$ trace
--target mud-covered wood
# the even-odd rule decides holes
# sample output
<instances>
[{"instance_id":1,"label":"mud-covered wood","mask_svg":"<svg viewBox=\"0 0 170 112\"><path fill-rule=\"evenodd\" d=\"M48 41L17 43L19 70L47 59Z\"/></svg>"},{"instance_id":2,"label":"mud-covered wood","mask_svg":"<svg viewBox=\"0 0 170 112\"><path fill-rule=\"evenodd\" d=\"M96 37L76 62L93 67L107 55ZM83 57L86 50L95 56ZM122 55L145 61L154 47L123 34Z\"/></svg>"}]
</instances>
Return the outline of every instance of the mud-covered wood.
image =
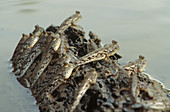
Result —
<instances>
[{"instance_id":1,"label":"mud-covered wood","mask_svg":"<svg viewBox=\"0 0 170 112\"><path fill-rule=\"evenodd\" d=\"M168 112L170 111L170 105L169 90L164 88L161 83L149 77L144 71L146 64L146 60L143 56L139 56L139 58L124 65L119 64L119 59L123 57L117 54L119 47L118 42L113 39L112 43L110 43L104 46L101 45L101 39L97 35L90 31L88 40L85 36L85 32L81 26L74 24L81 19L80 12L77 12L68 18L59 26L50 26L45 30L37 25L34 31L29 35L23 35L16 48L11 59L14 69L13 71L21 85L31 90L32 94L35 98L41 112L115 112L143 112L147 111Z\"/></svg>"}]
</instances>

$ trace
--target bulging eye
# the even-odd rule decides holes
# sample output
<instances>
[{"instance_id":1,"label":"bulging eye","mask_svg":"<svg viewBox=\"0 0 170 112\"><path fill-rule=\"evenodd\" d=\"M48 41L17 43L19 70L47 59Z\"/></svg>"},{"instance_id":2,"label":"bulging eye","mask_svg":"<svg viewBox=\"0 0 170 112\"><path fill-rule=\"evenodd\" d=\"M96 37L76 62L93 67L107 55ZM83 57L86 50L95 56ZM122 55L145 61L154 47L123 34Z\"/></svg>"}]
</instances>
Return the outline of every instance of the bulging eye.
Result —
<instances>
[{"instance_id":1,"label":"bulging eye","mask_svg":"<svg viewBox=\"0 0 170 112\"><path fill-rule=\"evenodd\" d=\"M112 44L116 45L117 43L118 45L118 42L114 40L112 40Z\"/></svg>"}]
</instances>

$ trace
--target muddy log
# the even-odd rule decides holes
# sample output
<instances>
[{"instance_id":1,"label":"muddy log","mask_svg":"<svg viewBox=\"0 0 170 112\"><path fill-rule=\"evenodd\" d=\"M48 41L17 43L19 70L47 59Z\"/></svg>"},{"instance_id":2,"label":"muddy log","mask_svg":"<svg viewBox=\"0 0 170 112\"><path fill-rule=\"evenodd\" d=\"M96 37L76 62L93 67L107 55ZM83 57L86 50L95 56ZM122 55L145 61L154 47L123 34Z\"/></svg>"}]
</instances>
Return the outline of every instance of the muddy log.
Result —
<instances>
[{"instance_id":1,"label":"muddy log","mask_svg":"<svg viewBox=\"0 0 170 112\"><path fill-rule=\"evenodd\" d=\"M11 59L13 68L13 72L20 83L23 86L30 89L37 102L40 112L107 112L122 112L143 112L147 111L166 112L170 112L170 96L169 98L170 91L164 88L161 83L149 77L144 71L146 64L146 60L144 56L139 56L139 58L124 65L119 63L119 59L123 57L118 54L119 47L118 42L114 40L110 43L104 46L101 45L101 40L97 35L90 31L88 40L85 36L85 33L82 27L76 24L82 17L79 11L76 11L76 13L69 17L59 26L51 25L45 30L37 25L34 31L28 35L23 34L23 35L16 48Z\"/></svg>"}]
</instances>

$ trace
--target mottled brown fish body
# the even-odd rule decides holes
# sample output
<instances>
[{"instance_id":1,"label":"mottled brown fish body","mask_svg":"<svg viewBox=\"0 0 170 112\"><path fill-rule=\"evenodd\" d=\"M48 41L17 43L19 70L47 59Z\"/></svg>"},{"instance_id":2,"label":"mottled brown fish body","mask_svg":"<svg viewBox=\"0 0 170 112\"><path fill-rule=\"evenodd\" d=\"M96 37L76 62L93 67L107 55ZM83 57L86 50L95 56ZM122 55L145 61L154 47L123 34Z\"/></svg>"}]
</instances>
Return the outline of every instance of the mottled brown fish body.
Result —
<instances>
[{"instance_id":1,"label":"mottled brown fish body","mask_svg":"<svg viewBox=\"0 0 170 112\"><path fill-rule=\"evenodd\" d=\"M33 47L33 48L30 52L26 59L25 59L22 67L20 67L20 73L18 73L22 76L23 76L30 66L34 61L37 56L43 51L47 49L47 47L46 49L48 42L49 44L49 40L50 42L52 38L50 37L52 36L46 35L42 35L44 36L39 37L44 39L40 40L40 43L39 41L35 47Z\"/></svg>"},{"instance_id":2,"label":"mottled brown fish body","mask_svg":"<svg viewBox=\"0 0 170 112\"><path fill-rule=\"evenodd\" d=\"M14 68L14 72L17 71L16 75L17 74L18 76L19 72L18 74L18 68L19 70L25 60L29 54L32 48L37 42L39 40L39 36L42 34L44 29L38 26L35 26L35 31L34 29L33 33L30 33L29 37L25 40L23 45L22 46L23 51L22 52L15 61L14 63L13 61Z\"/></svg>"},{"instance_id":3,"label":"mottled brown fish body","mask_svg":"<svg viewBox=\"0 0 170 112\"><path fill-rule=\"evenodd\" d=\"M81 16L79 11L76 11L76 13L69 17L65 20L64 19L64 23L63 21L59 28L58 33L61 34L70 26L73 25L79 21L82 17L83 16Z\"/></svg>"},{"instance_id":4,"label":"mottled brown fish body","mask_svg":"<svg viewBox=\"0 0 170 112\"><path fill-rule=\"evenodd\" d=\"M29 37L28 35L22 34L22 37L18 43L16 48L15 49L15 50L11 59L11 61L13 61L17 60L20 55L23 51L23 46L25 42Z\"/></svg>"},{"instance_id":5,"label":"mottled brown fish body","mask_svg":"<svg viewBox=\"0 0 170 112\"><path fill-rule=\"evenodd\" d=\"M107 45L101 48L99 48L95 50L92 52L91 52L84 56L72 63L76 66L79 66L83 64L89 63L90 62L104 59L110 56L115 54L119 49L119 47L117 43L118 42L114 42L114 43Z\"/></svg>"}]
</instances>

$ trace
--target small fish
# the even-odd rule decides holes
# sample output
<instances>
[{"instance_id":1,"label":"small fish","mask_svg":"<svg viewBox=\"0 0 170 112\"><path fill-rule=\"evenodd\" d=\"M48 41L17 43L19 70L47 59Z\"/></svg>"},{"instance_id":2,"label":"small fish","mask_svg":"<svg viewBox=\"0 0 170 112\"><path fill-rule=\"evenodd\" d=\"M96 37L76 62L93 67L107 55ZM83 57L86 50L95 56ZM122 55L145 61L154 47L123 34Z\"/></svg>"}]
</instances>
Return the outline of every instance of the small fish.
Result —
<instances>
[{"instance_id":1,"label":"small fish","mask_svg":"<svg viewBox=\"0 0 170 112\"><path fill-rule=\"evenodd\" d=\"M53 54L51 54L56 52L53 50L57 50L60 46L61 41L60 38L56 38L55 35L56 34L51 34L53 33L49 34L50 38L52 39L47 46L47 47L42 53L42 58L40 62L37 66L35 70L34 70L32 74L34 74L29 77L31 77L30 79L32 80L29 80L31 87L33 86L36 81L43 72L47 66L48 66L51 61L53 57ZM50 46L53 45L53 48Z\"/></svg>"},{"instance_id":2,"label":"small fish","mask_svg":"<svg viewBox=\"0 0 170 112\"><path fill-rule=\"evenodd\" d=\"M30 33L30 36L23 34L23 35L17 46L15 50L12 58L11 61L16 60L17 63L19 57L22 53L22 51L23 53L26 48L27 50L27 46L24 45L26 44L27 45L28 43L28 46L30 42L31 44L33 42L32 46L33 44L34 46L34 42L36 42L36 38L35 37L35 41L31 38L30 39L31 35ZM44 30L43 28L38 26L37 24L35 27L35 29L32 34L33 35L36 37L39 37L42 33ZM30 47L32 47L31 45Z\"/></svg>"},{"instance_id":3,"label":"small fish","mask_svg":"<svg viewBox=\"0 0 170 112\"><path fill-rule=\"evenodd\" d=\"M112 44L107 45L101 48L99 48L91 52L84 56L79 59L78 59L73 62L69 64L69 68L65 70L67 70L69 71L66 71L65 78L66 79L68 79L70 76L74 68L81 65L91 62L100 60L105 59L110 56L114 55L119 49L118 43L114 40L113 39Z\"/></svg>"},{"instance_id":4,"label":"small fish","mask_svg":"<svg viewBox=\"0 0 170 112\"><path fill-rule=\"evenodd\" d=\"M39 54L44 50L43 48L45 47L48 42L49 39L50 41L50 37L46 34L48 33L44 33L43 37L42 35L41 38L39 40L31 50L31 51L28 56L23 63L23 66L21 68L22 71L20 72L24 71L28 71L27 70L31 65Z\"/></svg>"},{"instance_id":5,"label":"small fish","mask_svg":"<svg viewBox=\"0 0 170 112\"><path fill-rule=\"evenodd\" d=\"M34 76L33 71L35 71L37 66L41 61L42 56L42 52L41 54L37 56L37 57L28 69L23 76L17 78L17 79L20 83L21 84L25 87L27 88L31 86L31 82L30 84L31 81L29 81L33 79L32 78L33 74Z\"/></svg>"},{"instance_id":6,"label":"small fish","mask_svg":"<svg viewBox=\"0 0 170 112\"><path fill-rule=\"evenodd\" d=\"M38 37L41 36L44 31L44 29L38 25L36 25L35 28L34 32L33 30L33 35Z\"/></svg>"},{"instance_id":7,"label":"small fish","mask_svg":"<svg viewBox=\"0 0 170 112\"><path fill-rule=\"evenodd\" d=\"M22 37L18 43L17 47L16 47L12 57L11 60L12 61L13 61L17 60L20 55L23 51L23 46L25 42L29 37L28 35L24 34L22 34Z\"/></svg>"},{"instance_id":8,"label":"small fish","mask_svg":"<svg viewBox=\"0 0 170 112\"><path fill-rule=\"evenodd\" d=\"M73 112L74 111L76 107L79 103L82 98L91 85L92 84L96 83L96 80L98 76L98 74L95 69L91 69L87 71L86 72L85 77L81 84L81 85L78 90L75 94L74 100L75 99L73 103L70 108L70 112Z\"/></svg>"},{"instance_id":9,"label":"small fish","mask_svg":"<svg viewBox=\"0 0 170 112\"><path fill-rule=\"evenodd\" d=\"M69 27L72 25L75 25L76 22L77 24L78 20L79 22L82 17L83 16L81 16L79 11L76 11L74 15L73 13L73 15L69 17L65 20L64 21L59 27L58 33L61 34Z\"/></svg>"},{"instance_id":10,"label":"small fish","mask_svg":"<svg viewBox=\"0 0 170 112\"><path fill-rule=\"evenodd\" d=\"M33 95L37 94L42 88L46 86L47 83L48 85L48 83L51 79L53 75L53 73L54 72L58 72L56 71L60 68L56 65L60 65L58 64L59 60L56 56L53 56L53 58L49 65L48 66L44 71L35 82L36 83L32 84L31 88L32 92ZM53 72L51 71L53 70Z\"/></svg>"},{"instance_id":11,"label":"small fish","mask_svg":"<svg viewBox=\"0 0 170 112\"><path fill-rule=\"evenodd\" d=\"M36 44L39 39L39 36L43 33L44 29L38 26L35 26L35 29L32 34L31 32L29 38L26 39L24 44L23 47L23 51L19 58L18 59L17 61L16 59L16 63L17 63L15 67L14 65L14 71L12 72L15 72L15 75L18 76L20 75L20 69L23 63L27 58L29 54L31 51L31 50L35 44ZM15 66L15 63L14 64Z\"/></svg>"},{"instance_id":12,"label":"small fish","mask_svg":"<svg viewBox=\"0 0 170 112\"><path fill-rule=\"evenodd\" d=\"M137 72L135 71L133 70L138 70L136 71L140 73L144 70L144 69L146 66L146 61L144 57L143 56L139 56L139 59L138 59L134 61L130 62L127 64L123 66L121 66L115 61L113 61L113 64L115 68L119 70L125 75L128 77L129 77L132 72Z\"/></svg>"},{"instance_id":13,"label":"small fish","mask_svg":"<svg viewBox=\"0 0 170 112\"><path fill-rule=\"evenodd\" d=\"M36 37L32 34L30 34L30 38L29 39L28 37L29 41L26 41L26 42L23 47L24 47L24 51L19 58L17 62L16 67L14 67L14 71L16 76L19 76L20 74L20 70L23 65L22 66L23 63L26 59L31 51L32 48L38 40L39 38L40 37Z\"/></svg>"},{"instance_id":14,"label":"small fish","mask_svg":"<svg viewBox=\"0 0 170 112\"><path fill-rule=\"evenodd\" d=\"M22 77L25 73L27 70L31 65L33 63L37 56L41 54L44 49L45 51L45 48L47 44L51 39L49 38L52 38L45 33L43 36L41 36L39 40L34 46L28 54L25 55L29 55L25 58L27 59L21 60L22 62L22 67L20 67L20 72L19 73L21 76Z\"/></svg>"},{"instance_id":15,"label":"small fish","mask_svg":"<svg viewBox=\"0 0 170 112\"><path fill-rule=\"evenodd\" d=\"M55 37L52 44L51 45L51 49L52 47L54 51L57 51L58 50L58 46L56 46L56 43L58 43L54 41L59 41L59 40L57 39L62 37L63 34L67 28L73 25L75 25L76 22L77 24L78 20L79 22L82 17L83 16L81 16L79 11L76 11L76 13L69 17L65 20L64 19L64 23L63 21L62 23L59 27L56 34L55 33ZM61 43L61 39L60 40Z\"/></svg>"},{"instance_id":16,"label":"small fish","mask_svg":"<svg viewBox=\"0 0 170 112\"><path fill-rule=\"evenodd\" d=\"M139 57L140 58L134 61L129 62L129 63L123 66L122 67L129 72L129 75L131 71L136 70L140 73L143 71L144 71L144 70L146 66L146 61L145 57L140 55Z\"/></svg>"},{"instance_id":17,"label":"small fish","mask_svg":"<svg viewBox=\"0 0 170 112\"><path fill-rule=\"evenodd\" d=\"M67 63L68 61L68 64L71 60L70 56L71 57L72 56L66 55L66 57L63 57L59 59L63 61L56 62L57 65L53 68L52 69L48 74L47 72L47 76L46 74L44 81L43 79L43 85L45 85L41 88L37 88L38 93L35 94L38 95L42 93L46 90L50 91L51 94L58 86L58 84L59 84L65 80L62 78L65 74L69 74L71 72L72 74L72 71L69 70L73 70L69 68L72 68L68 66L70 65L64 64L63 66L63 63ZM33 88L35 88L35 86L38 86L37 82L36 85L34 83Z\"/></svg>"},{"instance_id":18,"label":"small fish","mask_svg":"<svg viewBox=\"0 0 170 112\"><path fill-rule=\"evenodd\" d=\"M101 48L99 48L95 50L92 52L91 52L84 56L74 62L73 62L75 66L80 66L80 65L95 61L101 60L106 58L115 54L119 49L118 43L114 40L113 39L112 44L107 45Z\"/></svg>"}]
</instances>

